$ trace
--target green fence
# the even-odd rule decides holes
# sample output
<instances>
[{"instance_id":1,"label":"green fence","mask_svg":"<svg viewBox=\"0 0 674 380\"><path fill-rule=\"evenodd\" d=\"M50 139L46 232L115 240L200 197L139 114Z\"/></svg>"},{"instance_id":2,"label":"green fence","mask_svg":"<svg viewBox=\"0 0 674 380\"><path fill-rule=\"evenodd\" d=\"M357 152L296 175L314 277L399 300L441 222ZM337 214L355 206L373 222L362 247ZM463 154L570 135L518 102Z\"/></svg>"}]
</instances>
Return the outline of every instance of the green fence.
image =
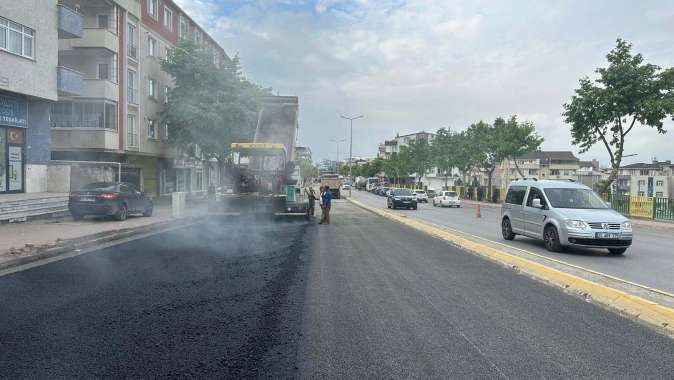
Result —
<instances>
[{"instance_id":1,"label":"green fence","mask_svg":"<svg viewBox=\"0 0 674 380\"><path fill-rule=\"evenodd\" d=\"M612 208L625 215L665 221L674 221L674 199L637 196L603 194L603 198L610 203Z\"/></svg>"}]
</instances>

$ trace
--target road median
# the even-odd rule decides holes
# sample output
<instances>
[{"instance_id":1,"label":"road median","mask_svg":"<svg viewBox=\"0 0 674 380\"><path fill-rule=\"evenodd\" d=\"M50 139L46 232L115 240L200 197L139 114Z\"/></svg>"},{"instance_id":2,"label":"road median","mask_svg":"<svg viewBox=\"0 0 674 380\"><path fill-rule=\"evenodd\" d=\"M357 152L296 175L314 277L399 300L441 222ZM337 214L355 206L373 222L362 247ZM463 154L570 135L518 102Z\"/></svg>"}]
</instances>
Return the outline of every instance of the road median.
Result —
<instances>
[{"instance_id":1,"label":"road median","mask_svg":"<svg viewBox=\"0 0 674 380\"><path fill-rule=\"evenodd\" d=\"M652 326L669 335L674 337L674 295L576 266L571 266L560 261L510 252L504 247L498 247L458 231L454 231L402 215L366 205L349 197L350 202L361 208L386 218L403 224L445 241L476 254L507 266L532 277L546 282L585 299L619 312L634 319Z\"/></svg>"}]
</instances>

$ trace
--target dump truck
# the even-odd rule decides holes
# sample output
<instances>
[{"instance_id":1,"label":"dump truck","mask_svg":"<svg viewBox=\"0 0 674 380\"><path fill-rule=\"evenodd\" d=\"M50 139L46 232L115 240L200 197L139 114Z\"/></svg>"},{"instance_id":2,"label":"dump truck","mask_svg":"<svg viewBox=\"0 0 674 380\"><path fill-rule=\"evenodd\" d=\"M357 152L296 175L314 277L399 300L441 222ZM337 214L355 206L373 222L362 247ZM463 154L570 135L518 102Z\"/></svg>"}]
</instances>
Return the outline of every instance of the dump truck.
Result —
<instances>
[{"instance_id":1,"label":"dump truck","mask_svg":"<svg viewBox=\"0 0 674 380\"><path fill-rule=\"evenodd\" d=\"M333 198L340 199L341 181L338 174L334 173L322 173L320 181L320 187L330 186L329 187L333 195Z\"/></svg>"},{"instance_id":2,"label":"dump truck","mask_svg":"<svg viewBox=\"0 0 674 380\"><path fill-rule=\"evenodd\" d=\"M231 155L228 172L231 184L231 193L218 195L221 205L226 211L256 214L265 214L279 216L298 216L309 217L309 202L302 190L302 178L299 164L293 157L296 141L298 125L298 98L293 96L270 96L262 99L262 106L259 113L253 142L233 142L230 147Z\"/></svg>"}]
</instances>

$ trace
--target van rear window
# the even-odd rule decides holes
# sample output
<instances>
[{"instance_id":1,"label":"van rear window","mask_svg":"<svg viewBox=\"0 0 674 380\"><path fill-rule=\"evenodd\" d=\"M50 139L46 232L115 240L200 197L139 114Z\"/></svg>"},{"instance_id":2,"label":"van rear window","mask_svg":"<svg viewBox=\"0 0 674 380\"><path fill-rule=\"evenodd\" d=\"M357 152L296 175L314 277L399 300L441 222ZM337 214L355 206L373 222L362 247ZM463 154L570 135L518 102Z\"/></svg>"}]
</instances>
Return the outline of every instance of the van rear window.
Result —
<instances>
[{"instance_id":1,"label":"van rear window","mask_svg":"<svg viewBox=\"0 0 674 380\"><path fill-rule=\"evenodd\" d=\"M522 205L526 192L526 186L511 186L507 192L505 202L511 204Z\"/></svg>"}]
</instances>

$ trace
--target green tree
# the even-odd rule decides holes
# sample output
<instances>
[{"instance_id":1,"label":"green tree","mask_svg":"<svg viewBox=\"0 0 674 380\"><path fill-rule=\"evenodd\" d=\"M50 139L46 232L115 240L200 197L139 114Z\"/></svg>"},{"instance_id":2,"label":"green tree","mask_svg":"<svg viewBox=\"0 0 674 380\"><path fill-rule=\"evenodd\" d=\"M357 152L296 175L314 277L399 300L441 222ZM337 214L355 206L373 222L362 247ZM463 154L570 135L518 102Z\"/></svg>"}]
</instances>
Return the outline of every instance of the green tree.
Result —
<instances>
[{"instance_id":1,"label":"green tree","mask_svg":"<svg viewBox=\"0 0 674 380\"><path fill-rule=\"evenodd\" d=\"M433 165L430 145L426 139L418 139L410 142L408 148L410 162L409 163L410 171L418 176L418 183L421 185L422 178Z\"/></svg>"},{"instance_id":2,"label":"green tree","mask_svg":"<svg viewBox=\"0 0 674 380\"><path fill-rule=\"evenodd\" d=\"M507 120L500 117L495 120L493 125L497 136L497 145L498 147L496 159L503 160L514 160L516 169L521 177L525 177L524 176L518 165L516 158L530 152L537 150L544 140L536 133L534 124L527 121L518 123L517 116L513 115Z\"/></svg>"},{"instance_id":3,"label":"green tree","mask_svg":"<svg viewBox=\"0 0 674 380\"><path fill-rule=\"evenodd\" d=\"M579 80L579 85L569 103L563 104L565 121L571 125L572 142L579 147L581 153L588 151L596 143L601 142L609 155L612 169L608 178L598 189L605 193L617 177L625 149L626 136L635 128L651 127L664 135L663 119L669 117L674 119L674 68L662 69L656 65L644 63L643 55L631 53L631 44L619 38L615 47L606 56L609 67L597 68L598 78L594 80L584 77Z\"/></svg>"},{"instance_id":4,"label":"green tree","mask_svg":"<svg viewBox=\"0 0 674 380\"><path fill-rule=\"evenodd\" d=\"M461 152L459 141L458 134L453 133L447 129L443 128L438 130L431 146L432 161L440 173L444 176L446 189L448 185L448 177L452 174L452 170L458 165L459 158L458 156Z\"/></svg>"},{"instance_id":5,"label":"green tree","mask_svg":"<svg viewBox=\"0 0 674 380\"><path fill-rule=\"evenodd\" d=\"M477 169L484 170L488 177L488 183L487 198L491 198L493 174L497 165L501 162L503 158L499 149L499 137L496 128L480 120L478 123L473 124L467 128L466 133L469 145L471 148L469 152Z\"/></svg>"},{"instance_id":6,"label":"green tree","mask_svg":"<svg viewBox=\"0 0 674 380\"><path fill-rule=\"evenodd\" d=\"M398 153L392 153L390 158L384 161L383 166L385 172L388 177L395 179L394 183L396 184L400 183L401 178L407 178L410 173L410 159L409 148L406 146L402 146Z\"/></svg>"},{"instance_id":7,"label":"green tree","mask_svg":"<svg viewBox=\"0 0 674 380\"><path fill-rule=\"evenodd\" d=\"M184 40L173 51L170 59L162 61L162 69L173 78L175 86L170 91L167 104L164 110L162 119L169 127L168 141L178 152L195 156L197 151L201 152L199 159L216 158L222 168L230 153L230 143L238 141L251 141L253 136L260 104L259 99L262 95L269 95L270 91L249 82L243 77L238 57L224 61L220 67L213 64L212 56L192 41Z\"/></svg>"},{"instance_id":8,"label":"green tree","mask_svg":"<svg viewBox=\"0 0 674 380\"><path fill-rule=\"evenodd\" d=\"M467 182L466 178L469 172L476 166L477 156L476 152L477 148L476 147L479 143L471 140L472 135L470 135L465 131L458 133L453 136L454 143L453 146L453 150L455 154L455 167L459 170L462 180L462 184Z\"/></svg>"},{"instance_id":9,"label":"green tree","mask_svg":"<svg viewBox=\"0 0 674 380\"><path fill-rule=\"evenodd\" d=\"M304 183L308 183L310 179L316 179L318 176L318 168L314 165L308 160L299 160L300 172Z\"/></svg>"}]
</instances>

